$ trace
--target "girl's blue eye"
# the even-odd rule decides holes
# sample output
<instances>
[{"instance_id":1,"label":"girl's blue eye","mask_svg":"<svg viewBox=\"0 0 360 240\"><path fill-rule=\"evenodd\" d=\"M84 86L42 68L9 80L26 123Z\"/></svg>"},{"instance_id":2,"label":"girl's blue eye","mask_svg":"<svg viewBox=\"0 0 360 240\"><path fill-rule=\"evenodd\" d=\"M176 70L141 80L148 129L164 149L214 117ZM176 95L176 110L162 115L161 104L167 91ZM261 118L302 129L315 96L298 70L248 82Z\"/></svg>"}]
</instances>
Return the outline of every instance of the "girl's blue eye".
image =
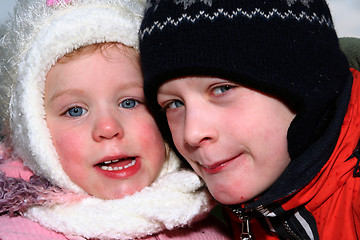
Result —
<instances>
[{"instance_id":1,"label":"girl's blue eye","mask_svg":"<svg viewBox=\"0 0 360 240\"><path fill-rule=\"evenodd\" d=\"M213 93L216 94L220 94L225 92L231 89L232 88L234 87L230 85L223 85L221 86L216 87L213 89Z\"/></svg>"},{"instance_id":2,"label":"girl's blue eye","mask_svg":"<svg viewBox=\"0 0 360 240\"><path fill-rule=\"evenodd\" d=\"M138 104L139 103L135 100L131 99L127 99L125 100L119 104L120 107L125 108L133 108L137 106Z\"/></svg>"},{"instance_id":3,"label":"girl's blue eye","mask_svg":"<svg viewBox=\"0 0 360 240\"><path fill-rule=\"evenodd\" d=\"M71 117L79 117L86 113L87 111L87 110L81 107L73 107L69 109L66 112L67 115Z\"/></svg>"},{"instance_id":4,"label":"girl's blue eye","mask_svg":"<svg viewBox=\"0 0 360 240\"><path fill-rule=\"evenodd\" d=\"M173 101L167 105L167 108L173 109L181 107L185 104L184 103L178 100L175 100Z\"/></svg>"}]
</instances>

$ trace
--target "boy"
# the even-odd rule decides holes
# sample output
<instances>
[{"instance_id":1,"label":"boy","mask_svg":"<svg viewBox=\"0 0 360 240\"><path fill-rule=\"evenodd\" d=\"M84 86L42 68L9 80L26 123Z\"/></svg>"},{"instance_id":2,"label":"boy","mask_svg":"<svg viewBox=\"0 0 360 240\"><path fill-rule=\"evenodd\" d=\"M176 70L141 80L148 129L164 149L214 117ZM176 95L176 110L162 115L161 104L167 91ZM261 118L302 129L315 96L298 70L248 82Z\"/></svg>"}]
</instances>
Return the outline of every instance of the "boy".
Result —
<instances>
[{"instance_id":1,"label":"boy","mask_svg":"<svg viewBox=\"0 0 360 240\"><path fill-rule=\"evenodd\" d=\"M358 101L359 83L359 72L354 69L349 70L347 61L340 49L329 10L325 1L299 0L255 1L149 1L140 32L140 49L145 80L144 87L147 100L154 113L159 116L159 124L164 125L165 113L174 144L180 153L204 180L213 196L227 207L233 226L235 238L248 239L339 239L358 239L360 223L359 193L359 167L357 147L359 139L360 110ZM169 132L164 132L165 136L169 137Z\"/></svg>"}]
</instances>

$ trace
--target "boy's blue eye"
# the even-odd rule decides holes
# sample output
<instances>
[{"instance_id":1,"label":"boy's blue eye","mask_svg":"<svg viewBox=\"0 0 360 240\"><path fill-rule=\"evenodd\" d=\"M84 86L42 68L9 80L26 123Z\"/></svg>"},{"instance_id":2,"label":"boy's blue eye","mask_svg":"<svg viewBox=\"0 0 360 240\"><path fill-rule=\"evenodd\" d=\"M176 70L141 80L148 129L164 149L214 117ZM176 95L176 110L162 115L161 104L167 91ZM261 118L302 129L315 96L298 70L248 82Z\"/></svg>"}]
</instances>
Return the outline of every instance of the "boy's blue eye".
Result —
<instances>
[{"instance_id":1,"label":"boy's blue eye","mask_svg":"<svg viewBox=\"0 0 360 240\"><path fill-rule=\"evenodd\" d=\"M139 103L135 100L131 99L127 99L125 100L119 104L120 107L125 108L133 108L137 106L138 104Z\"/></svg>"},{"instance_id":2,"label":"boy's blue eye","mask_svg":"<svg viewBox=\"0 0 360 240\"><path fill-rule=\"evenodd\" d=\"M167 108L173 109L181 107L184 105L183 102L182 102L178 100L175 100L173 101L167 105Z\"/></svg>"},{"instance_id":3,"label":"boy's blue eye","mask_svg":"<svg viewBox=\"0 0 360 240\"><path fill-rule=\"evenodd\" d=\"M71 117L79 117L86 113L87 111L87 110L81 107L73 107L69 109L66 112L67 115Z\"/></svg>"},{"instance_id":4,"label":"boy's blue eye","mask_svg":"<svg viewBox=\"0 0 360 240\"><path fill-rule=\"evenodd\" d=\"M220 94L225 92L231 89L232 88L234 87L230 85L223 85L221 86L216 87L213 89L213 93L216 94Z\"/></svg>"}]
</instances>

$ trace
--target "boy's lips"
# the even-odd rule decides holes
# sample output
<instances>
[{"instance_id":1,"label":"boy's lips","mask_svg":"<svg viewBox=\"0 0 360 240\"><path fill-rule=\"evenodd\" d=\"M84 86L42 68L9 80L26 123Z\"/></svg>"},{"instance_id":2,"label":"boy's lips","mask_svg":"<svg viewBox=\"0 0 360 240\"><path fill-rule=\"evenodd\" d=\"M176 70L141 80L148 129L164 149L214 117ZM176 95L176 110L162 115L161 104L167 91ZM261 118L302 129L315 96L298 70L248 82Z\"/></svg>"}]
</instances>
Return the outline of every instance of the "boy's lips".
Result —
<instances>
[{"instance_id":1,"label":"boy's lips","mask_svg":"<svg viewBox=\"0 0 360 240\"><path fill-rule=\"evenodd\" d=\"M241 154L236 156L225 160L219 161L214 164L210 165L208 165L198 162L199 164L206 173L213 174L220 172L223 168L235 159L238 158Z\"/></svg>"}]
</instances>

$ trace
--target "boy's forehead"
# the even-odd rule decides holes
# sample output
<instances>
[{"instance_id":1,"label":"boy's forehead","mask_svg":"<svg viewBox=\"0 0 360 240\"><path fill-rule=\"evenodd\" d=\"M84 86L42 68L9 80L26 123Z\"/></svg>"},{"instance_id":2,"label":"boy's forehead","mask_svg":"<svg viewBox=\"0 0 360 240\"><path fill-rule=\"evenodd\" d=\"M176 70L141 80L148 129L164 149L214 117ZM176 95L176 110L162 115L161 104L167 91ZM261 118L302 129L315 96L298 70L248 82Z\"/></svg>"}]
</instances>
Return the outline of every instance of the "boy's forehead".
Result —
<instances>
[{"instance_id":1,"label":"boy's forehead","mask_svg":"<svg viewBox=\"0 0 360 240\"><path fill-rule=\"evenodd\" d=\"M164 82L159 86L158 93L167 92L174 92L185 91L189 89L189 88L198 87L205 87L217 83L234 82L229 80L215 77L213 76L194 75L190 75L188 76L183 76L170 79ZM181 84L181 88L176 87Z\"/></svg>"}]
</instances>

